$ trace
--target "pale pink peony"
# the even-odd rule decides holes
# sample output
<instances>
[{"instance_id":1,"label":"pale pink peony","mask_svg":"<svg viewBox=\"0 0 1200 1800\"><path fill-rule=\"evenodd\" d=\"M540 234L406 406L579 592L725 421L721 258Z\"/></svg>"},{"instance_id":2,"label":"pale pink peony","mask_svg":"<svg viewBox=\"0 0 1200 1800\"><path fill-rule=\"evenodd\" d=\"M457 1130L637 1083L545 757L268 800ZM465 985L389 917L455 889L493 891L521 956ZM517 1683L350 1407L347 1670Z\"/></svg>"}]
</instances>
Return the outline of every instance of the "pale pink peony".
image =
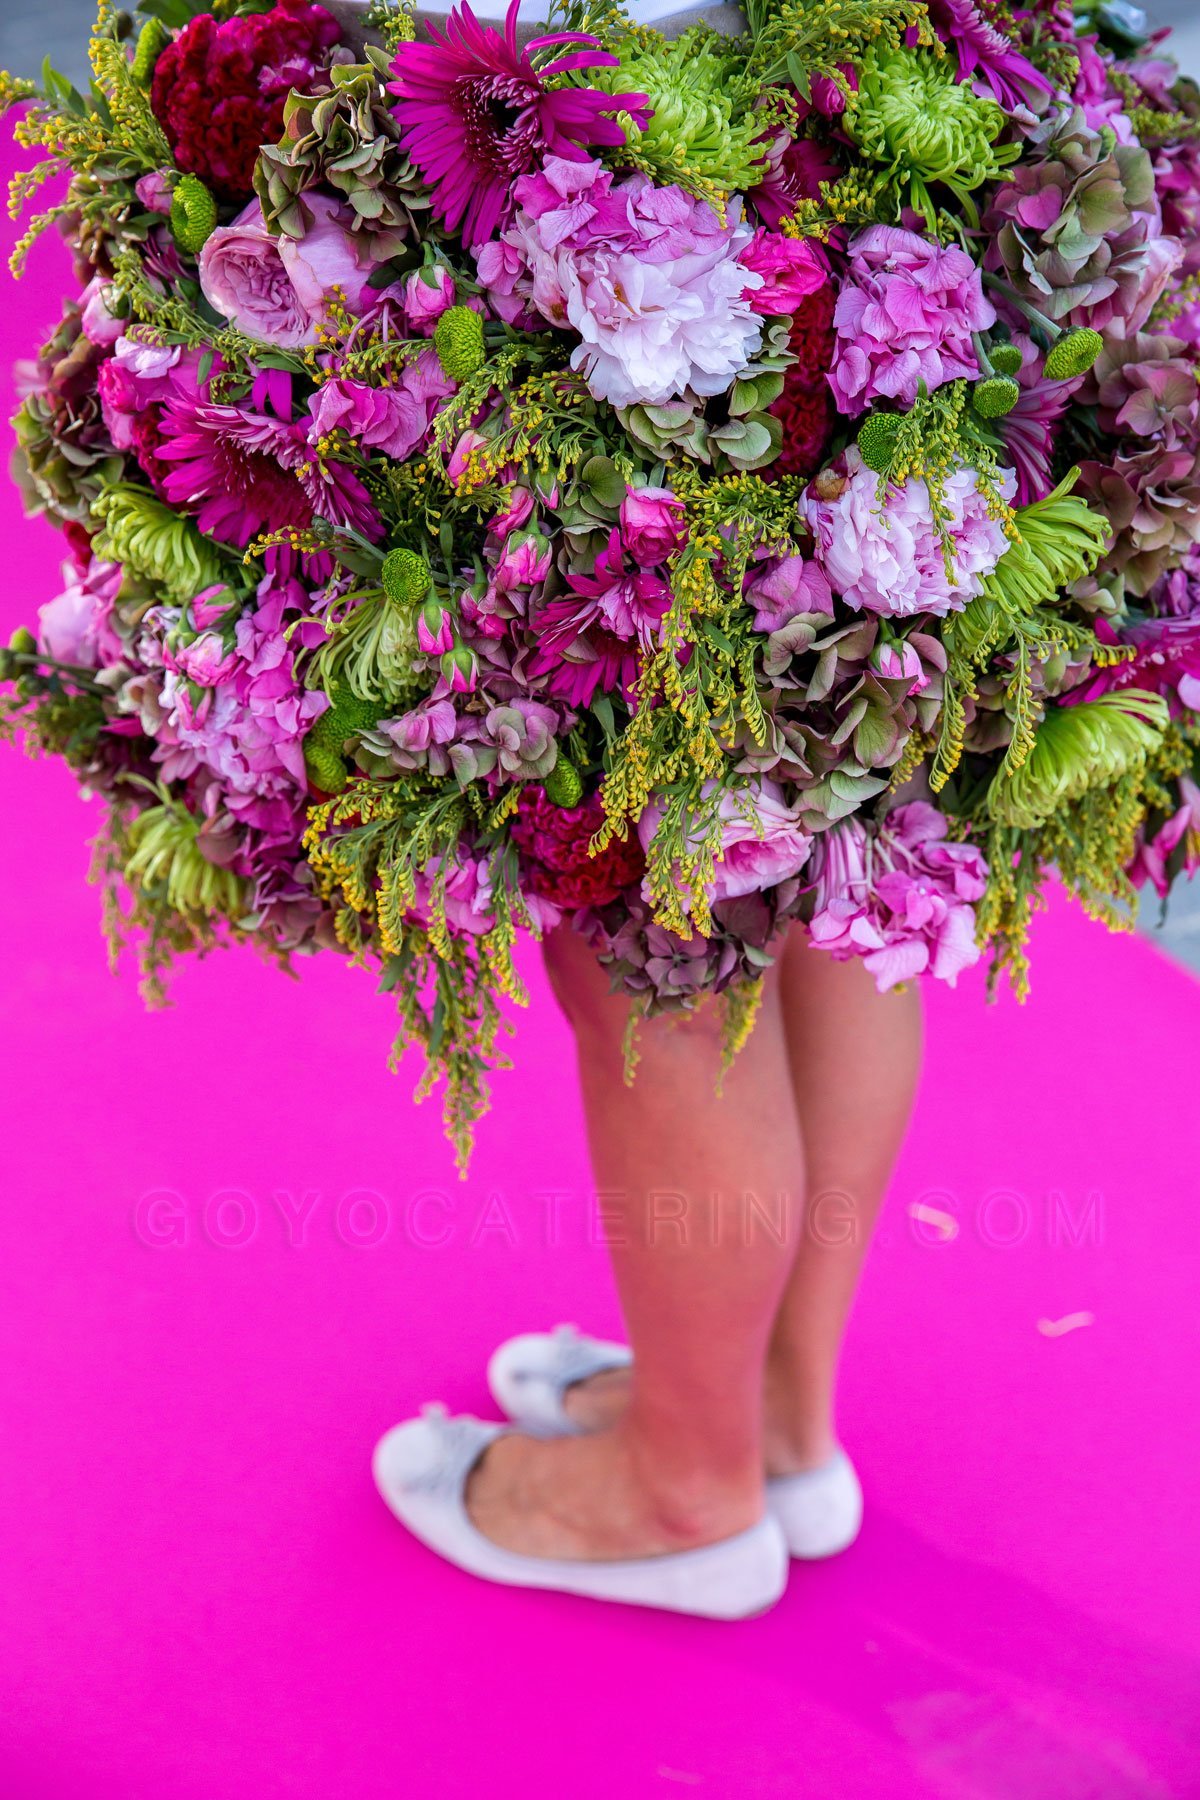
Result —
<instances>
[{"instance_id":1,"label":"pale pink peony","mask_svg":"<svg viewBox=\"0 0 1200 1800\"><path fill-rule=\"evenodd\" d=\"M1008 547L1002 521L992 518L973 469L961 464L945 479L945 497L950 516L946 523L953 545L953 578L948 574L941 537L935 527L926 482L913 476L901 487L890 485L881 505L878 476L865 466L855 446L844 452L844 477L828 470L807 488L800 509L816 540L816 558L835 592L854 608L894 617L926 612L941 616L962 607L981 592L983 578L990 574ZM1005 499L1011 499L1017 482L1012 470L1000 470L998 485Z\"/></svg>"},{"instance_id":2,"label":"pale pink peony","mask_svg":"<svg viewBox=\"0 0 1200 1800\"><path fill-rule=\"evenodd\" d=\"M574 162L551 156L541 172L520 178L514 189L518 209L497 247L486 246L479 258L479 275L501 317L520 319L528 309L551 324L574 331L581 340L570 357L595 396L615 406L662 403L689 392L708 397L724 392L761 343L761 323L749 299L765 280L738 260L753 236L733 201L724 225L709 206L675 186L657 187L641 173L618 182L597 161Z\"/></svg>"}]
</instances>

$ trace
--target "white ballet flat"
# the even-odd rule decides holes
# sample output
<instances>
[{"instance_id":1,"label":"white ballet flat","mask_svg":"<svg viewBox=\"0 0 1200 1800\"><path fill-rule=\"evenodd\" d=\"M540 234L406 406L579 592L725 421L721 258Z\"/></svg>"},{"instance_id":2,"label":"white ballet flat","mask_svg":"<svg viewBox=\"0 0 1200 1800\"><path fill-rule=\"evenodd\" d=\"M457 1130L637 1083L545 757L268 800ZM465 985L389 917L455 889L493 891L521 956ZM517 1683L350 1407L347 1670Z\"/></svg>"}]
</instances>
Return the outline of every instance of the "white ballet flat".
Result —
<instances>
[{"instance_id":1,"label":"white ballet flat","mask_svg":"<svg viewBox=\"0 0 1200 1800\"><path fill-rule=\"evenodd\" d=\"M442 1408L430 1407L418 1418L394 1427L378 1442L373 1457L373 1475L381 1496L395 1516L430 1549L457 1566L483 1579L508 1585L556 1591L618 1603L648 1606L706 1618L733 1620L765 1611L781 1597L787 1581L787 1551L778 1522L769 1514L752 1527L727 1540L693 1550L624 1561L591 1562L537 1558L508 1551L486 1538L469 1519L464 1497L468 1476L486 1448L508 1428L467 1416L449 1417Z\"/></svg>"},{"instance_id":2,"label":"white ballet flat","mask_svg":"<svg viewBox=\"0 0 1200 1800\"><path fill-rule=\"evenodd\" d=\"M632 1359L628 1346L585 1336L569 1325L561 1325L552 1332L523 1334L500 1345L489 1361L486 1378L494 1400L510 1421L526 1430L545 1435L579 1434L582 1428L566 1413L564 1402L568 1387L600 1373L628 1366ZM805 1560L825 1559L849 1547L860 1533L863 1513L862 1487L849 1457L840 1448L826 1464L801 1474L767 1480L768 1505L780 1522L791 1556Z\"/></svg>"}]
</instances>

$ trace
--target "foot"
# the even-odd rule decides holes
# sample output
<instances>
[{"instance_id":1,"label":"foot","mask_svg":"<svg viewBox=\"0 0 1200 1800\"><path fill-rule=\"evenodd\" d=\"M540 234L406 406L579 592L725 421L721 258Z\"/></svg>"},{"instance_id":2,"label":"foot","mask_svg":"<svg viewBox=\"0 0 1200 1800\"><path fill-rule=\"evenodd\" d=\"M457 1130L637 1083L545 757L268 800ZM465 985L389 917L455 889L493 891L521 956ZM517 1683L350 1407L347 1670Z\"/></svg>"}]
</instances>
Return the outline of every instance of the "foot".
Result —
<instances>
[{"instance_id":1,"label":"foot","mask_svg":"<svg viewBox=\"0 0 1200 1800\"><path fill-rule=\"evenodd\" d=\"M807 1473L826 1466L838 1450L837 1439L827 1429L796 1432L783 1403L773 1404L768 1396L764 1432L765 1473L771 1478ZM578 1433L586 1434L611 1429L622 1417L628 1405L632 1381L632 1367L602 1371L568 1386L562 1395L562 1409Z\"/></svg>"},{"instance_id":2,"label":"foot","mask_svg":"<svg viewBox=\"0 0 1200 1800\"><path fill-rule=\"evenodd\" d=\"M514 1432L497 1437L471 1472L464 1497L470 1522L492 1543L521 1555L571 1561L617 1561L670 1554L716 1544L752 1527L763 1514L762 1492L708 1491L699 1501L654 1491L639 1471L636 1455L620 1428L572 1437L540 1440Z\"/></svg>"}]
</instances>

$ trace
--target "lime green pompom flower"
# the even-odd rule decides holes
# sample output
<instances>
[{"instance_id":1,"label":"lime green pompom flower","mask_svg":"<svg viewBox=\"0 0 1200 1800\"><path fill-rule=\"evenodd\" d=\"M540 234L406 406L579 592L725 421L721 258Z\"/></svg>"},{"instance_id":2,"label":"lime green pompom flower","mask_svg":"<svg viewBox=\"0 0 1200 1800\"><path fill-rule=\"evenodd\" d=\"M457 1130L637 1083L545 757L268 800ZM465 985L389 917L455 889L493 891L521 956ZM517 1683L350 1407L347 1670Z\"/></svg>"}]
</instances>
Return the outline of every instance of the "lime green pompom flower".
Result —
<instances>
[{"instance_id":1,"label":"lime green pompom flower","mask_svg":"<svg viewBox=\"0 0 1200 1800\"><path fill-rule=\"evenodd\" d=\"M217 226L218 216L215 198L198 176L186 174L179 179L173 194L169 222L172 233L179 248L188 254L198 254Z\"/></svg>"},{"instance_id":2,"label":"lime green pompom flower","mask_svg":"<svg viewBox=\"0 0 1200 1800\"><path fill-rule=\"evenodd\" d=\"M464 381L480 368L485 359L482 318L472 308L456 305L447 309L438 320L434 334L434 348L444 372L451 380Z\"/></svg>"}]
</instances>

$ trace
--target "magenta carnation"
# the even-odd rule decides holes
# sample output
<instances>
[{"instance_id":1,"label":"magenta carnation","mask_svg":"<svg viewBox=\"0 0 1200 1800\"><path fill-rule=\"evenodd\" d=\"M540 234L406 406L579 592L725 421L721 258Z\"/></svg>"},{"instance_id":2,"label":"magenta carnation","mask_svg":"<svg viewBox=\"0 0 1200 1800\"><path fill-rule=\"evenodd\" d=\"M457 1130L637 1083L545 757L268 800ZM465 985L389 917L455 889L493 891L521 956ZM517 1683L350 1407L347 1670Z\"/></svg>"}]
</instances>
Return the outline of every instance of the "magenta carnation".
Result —
<instances>
[{"instance_id":1,"label":"magenta carnation","mask_svg":"<svg viewBox=\"0 0 1200 1800\"><path fill-rule=\"evenodd\" d=\"M266 12L219 21L207 12L194 17L163 51L155 64L151 95L153 110L166 135L178 168L199 175L222 201L236 205L250 197L259 148L280 138L285 102L291 89L309 89L341 36L336 22L323 7L303 0L282 0Z\"/></svg>"},{"instance_id":2,"label":"magenta carnation","mask_svg":"<svg viewBox=\"0 0 1200 1800\"><path fill-rule=\"evenodd\" d=\"M565 911L606 904L641 880L646 862L637 837L613 837L603 851L592 857L588 846L605 819L599 796L591 795L576 807L558 807L549 801L540 785L525 785L512 826L512 835L521 857L523 882L531 892Z\"/></svg>"},{"instance_id":3,"label":"magenta carnation","mask_svg":"<svg viewBox=\"0 0 1200 1800\"><path fill-rule=\"evenodd\" d=\"M449 230L459 230L470 248L492 239L510 209L512 184L550 154L579 161L584 145L622 146L626 132L611 115L627 111L643 126L649 121L645 94L611 95L573 85L549 89L545 79L567 70L619 66L617 57L600 51L595 40L576 33L557 33L518 47L516 27L520 0L510 0L503 35L477 20L468 4L452 9L444 32L430 26L433 43L401 42L392 66L395 79L390 85L404 148L434 191L434 213ZM559 43L586 46L536 69L531 56Z\"/></svg>"},{"instance_id":4,"label":"magenta carnation","mask_svg":"<svg viewBox=\"0 0 1200 1800\"><path fill-rule=\"evenodd\" d=\"M974 377L980 371L971 335L995 323L995 311L983 293L979 269L969 255L955 246L943 247L899 227L877 224L858 233L849 244L850 264L833 314L836 342L830 383L839 411L856 415L877 399L888 398L912 406L922 381L929 391L955 379Z\"/></svg>"}]
</instances>

